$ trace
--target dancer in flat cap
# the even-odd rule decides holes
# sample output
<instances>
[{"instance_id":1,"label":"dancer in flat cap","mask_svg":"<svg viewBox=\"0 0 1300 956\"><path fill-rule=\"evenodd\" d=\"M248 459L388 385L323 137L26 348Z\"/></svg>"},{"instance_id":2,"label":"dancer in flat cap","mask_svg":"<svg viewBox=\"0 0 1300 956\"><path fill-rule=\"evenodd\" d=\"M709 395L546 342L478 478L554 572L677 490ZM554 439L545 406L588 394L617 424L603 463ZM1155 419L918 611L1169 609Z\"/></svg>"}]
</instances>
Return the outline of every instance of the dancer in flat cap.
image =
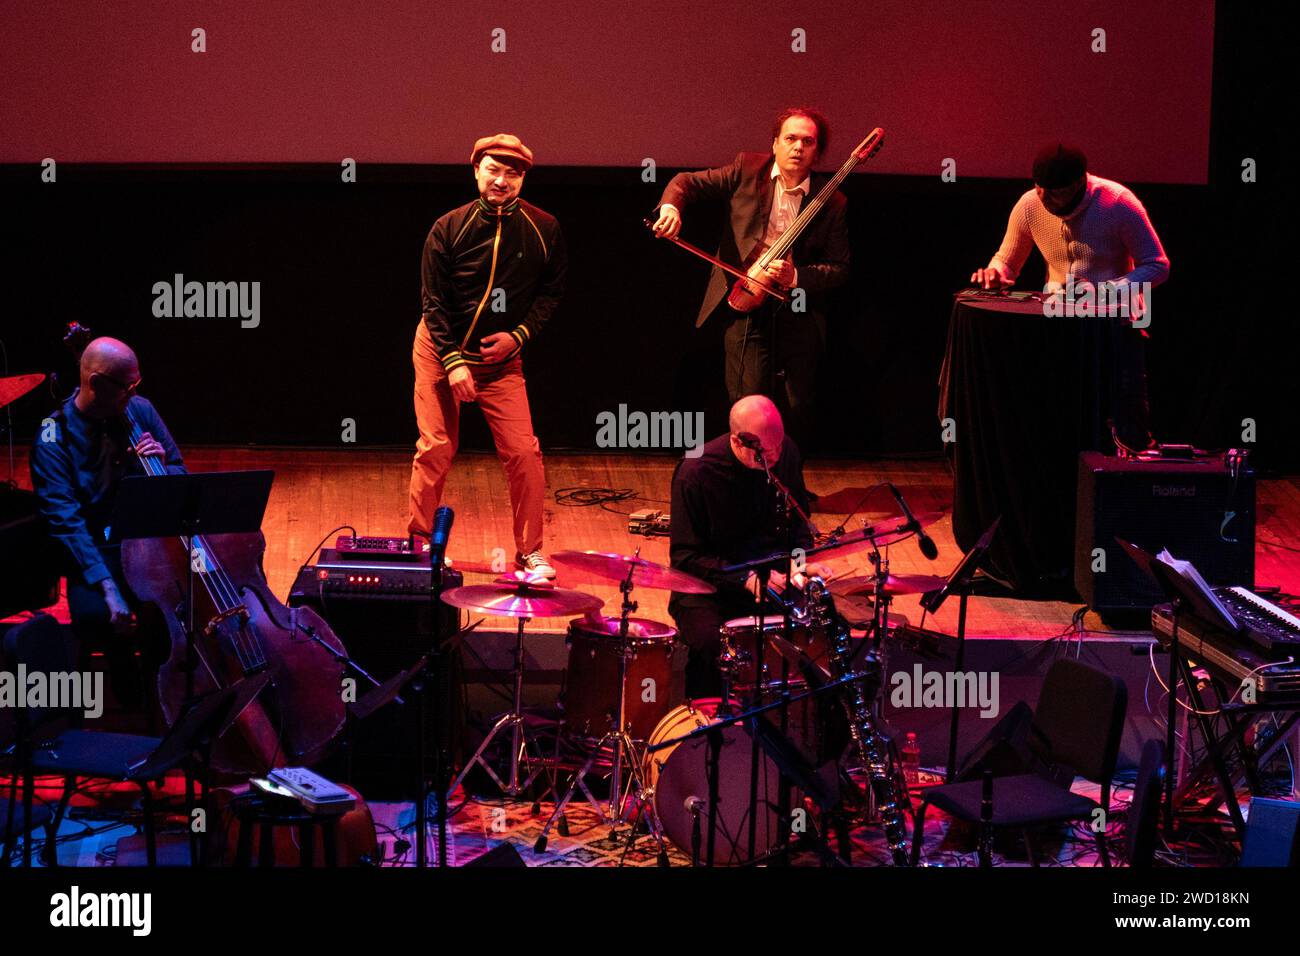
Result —
<instances>
[{"instance_id":1,"label":"dancer in flat cap","mask_svg":"<svg viewBox=\"0 0 1300 956\"><path fill-rule=\"evenodd\" d=\"M518 569L554 578L555 572L543 552L543 511L545 480L540 446L534 434L522 366L521 351L549 322L563 293L567 256L560 228L554 216L518 198L534 154L514 135L502 133L477 140L470 158L480 197L438 218L425 241L422 262L422 314L414 341L415 406L419 435L410 484L410 532L427 536L458 446L460 403L477 402L484 414L509 483Z\"/></svg>"}]
</instances>

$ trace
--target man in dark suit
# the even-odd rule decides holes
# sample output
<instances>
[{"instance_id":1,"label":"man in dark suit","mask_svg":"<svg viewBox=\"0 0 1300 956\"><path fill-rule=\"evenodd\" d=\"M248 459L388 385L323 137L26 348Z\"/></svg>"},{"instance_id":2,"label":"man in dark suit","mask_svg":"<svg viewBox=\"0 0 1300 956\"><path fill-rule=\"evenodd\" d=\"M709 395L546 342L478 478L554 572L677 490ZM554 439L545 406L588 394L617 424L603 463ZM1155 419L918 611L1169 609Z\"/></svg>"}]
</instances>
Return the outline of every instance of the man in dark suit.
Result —
<instances>
[{"instance_id":1,"label":"man in dark suit","mask_svg":"<svg viewBox=\"0 0 1300 956\"><path fill-rule=\"evenodd\" d=\"M745 314L731 309L725 300L733 279L715 266L697 320L697 327L716 314L725 323L726 383L732 403L753 392L774 398L785 417L788 429L797 440L806 440L811 422L816 366L826 340L825 298L828 291L847 281L850 255L846 222L846 199L837 191L795 242L788 258L771 261L764 272L764 280L793 290L786 304L769 297L757 310ZM681 229L681 207L698 200L723 199L729 203L730 228L724 231L717 257L739 268L762 247L769 247L789 228L812 193L811 168L825 152L830 138L826 119L814 110L802 107L784 110L774 121L771 154L741 152L729 166L675 176L664 190L654 234L674 238Z\"/></svg>"}]
</instances>

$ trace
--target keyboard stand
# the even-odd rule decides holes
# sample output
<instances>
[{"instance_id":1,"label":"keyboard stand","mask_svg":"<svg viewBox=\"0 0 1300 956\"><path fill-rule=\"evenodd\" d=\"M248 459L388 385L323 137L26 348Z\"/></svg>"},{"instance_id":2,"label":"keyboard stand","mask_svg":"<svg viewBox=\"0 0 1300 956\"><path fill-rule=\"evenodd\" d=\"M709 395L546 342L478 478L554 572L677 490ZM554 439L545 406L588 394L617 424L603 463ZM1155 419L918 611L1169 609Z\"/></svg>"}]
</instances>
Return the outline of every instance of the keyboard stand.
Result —
<instances>
[{"instance_id":1,"label":"keyboard stand","mask_svg":"<svg viewBox=\"0 0 1300 956\"><path fill-rule=\"evenodd\" d=\"M1257 767L1266 761L1285 743L1288 733L1300 720L1300 698L1279 698L1263 702L1219 704L1220 715L1211 716L1205 713L1209 709L1192 673L1192 666L1180 651L1177 655L1177 666L1194 712L1188 715L1197 728L1207 753L1189 770L1173 795L1173 808L1187 801L1190 794L1207 774L1214 773L1220 796L1203 809L1212 812L1225 803L1239 843L1244 840L1245 823L1236 795L1237 782L1242 779L1252 796L1262 796ZM1279 717L1277 731L1264 749L1259 751L1245 745L1244 735L1262 713ZM1211 675L1210 681L1217 701L1227 701L1233 696L1220 679ZM1214 716L1222 716L1228 725L1224 733L1216 732ZM1227 757L1235 752L1240 767L1235 771L1229 771Z\"/></svg>"}]
</instances>

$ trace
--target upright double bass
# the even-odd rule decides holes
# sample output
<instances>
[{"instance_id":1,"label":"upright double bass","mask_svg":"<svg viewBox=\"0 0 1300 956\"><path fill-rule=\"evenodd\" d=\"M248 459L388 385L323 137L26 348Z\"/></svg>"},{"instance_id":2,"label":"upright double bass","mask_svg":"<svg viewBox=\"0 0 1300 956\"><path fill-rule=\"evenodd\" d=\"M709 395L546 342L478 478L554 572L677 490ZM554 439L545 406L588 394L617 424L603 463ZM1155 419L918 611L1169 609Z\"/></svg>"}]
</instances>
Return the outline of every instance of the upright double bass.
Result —
<instances>
[{"instance_id":1,"label":"upright double bass","mask_svg":"<svg viewBox=\"0 0 1300 956\"><path fill-rule=\"evenodd\" d=\"M213 748L212 765L221 772L262 774L277 766L311 764L318 760L343 726L345 715L343 688L345 649L326 622L309 608L288 608L271 593L261 567L266 539L259 533L125 540L121 557L128 584L139 599L157 606L166 622L172 650L158 673L160 705L169 725L182 715L188 699L187 578L193 568L195 613L193 690L198 696L245 677L266 673L270 681ZM148 475L166 474L165 465L158 458L140 458ZM132 446L139 443L143 431L127 409L126 415Z\"/></svg>"},{"instance_id":2,"label":"upright double bass","mask_svg":"<svg viewBox=\"0 0 1300 956\"><path fill-rule=\"evenodd\" d=\"M261 532L168 538L130 539L122 541L122 564L127 583L141 603L155 607L165 623L171 649L157 676L161 709L169 726L185 712L192 691L198 697L245 677L266 673L269 681L212 749L212 768L222 773L258 776L277 766L308 765L319 760L346 720L343 688L345 648L325 620L309 608L288 608L271 593L261 565L266 543ZM189 576L194 573L194 658L192 670L187 639ZM90 331L74 324L64 339L78 356L92 338ZM144 434L128 405L124 416L131 447L138 446ZM168 474L159 457L138 458L147 477Z\"/></svg>"}]
</instances>

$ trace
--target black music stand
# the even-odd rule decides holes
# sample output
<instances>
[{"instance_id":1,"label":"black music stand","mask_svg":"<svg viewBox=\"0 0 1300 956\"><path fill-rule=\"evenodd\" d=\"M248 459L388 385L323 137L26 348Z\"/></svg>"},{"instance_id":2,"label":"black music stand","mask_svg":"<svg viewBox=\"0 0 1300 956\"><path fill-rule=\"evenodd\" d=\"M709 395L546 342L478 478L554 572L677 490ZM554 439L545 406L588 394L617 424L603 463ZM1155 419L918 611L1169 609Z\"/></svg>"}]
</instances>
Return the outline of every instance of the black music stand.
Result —
<instances>
[{"instance_id":1,"label":"black music stand","mask_svg":"<svg viewBox=\"0 0 1300 956\"><path fill-rule=\"evenodd\" d=\"M263 673L239 679L228 685L199 697L181 713L154 749L129 761L123 779L139 783L160 777L176 765L186 764L187 795L192 795L191 754L198 752L198 771L204 787L204 814L210 817L209 794L210 764L212 744L227 732L270 680L270 674ZM188 827L191 867L206 863L211 831L205 830L205 839L199 841L192 828ZM147 856L151 861L156 858L156 850L147 845ZM151 846L154 837L146 835L146 843ZM187 807L187 817L192 814L192 807Z\"/></svg>"},{"instance_id":2,"label":"black music stand","mask_svg":"<svg viewBox=\"0 0 1300 956\"><path fill-rule=\"evenodd\" d=\"M251 533L260 531L274 475L272 470L125 477L119 485L109 539L113 544L130 539L177 537L189 539L197 535ZM187 703L194 699L193 675L196 666L194 606L195 554L191 546L186 598L187 683L186 690Z\"/></svg>"},{"instance_id":3,"label":"black music stand","mask_svg":"<svg viewBox=\"0 0 1300 956\"><path fill-rule=\"evenodd\" d=\"M964 664L965 632L968 599L974 577L987 554L1001 519L1000 514L980 537L976 543L963 557L942 587L923 596L920 602L921 608L934 615L950 594L959 594L959 609L957 635L957 649L954 667L955 672L961 672ZM952 783L955 770L960 708L953 706L950 722L949 744L944 783Z\"/></svg>"},{"instance_id":4,"label":"black music stand","mask_svg":"<svg viewBox=\"0 0 1300 956\"><path fill-rule=\"evenodd\" d=\"M186 682L184 707L190 707L195 701L195 674L198 664L196 645L195 590L196 564L192 538L199 535L252 533L260 531L274 477L272 470L248 471L125 477L119 484L109 535L112 544L132 539L179 537L185 540L190 557L185 598ZM187 780L187 814L194 809L193 780ZM207 799L207 781L203 788Z\"/></svg>"}]
</instances>

